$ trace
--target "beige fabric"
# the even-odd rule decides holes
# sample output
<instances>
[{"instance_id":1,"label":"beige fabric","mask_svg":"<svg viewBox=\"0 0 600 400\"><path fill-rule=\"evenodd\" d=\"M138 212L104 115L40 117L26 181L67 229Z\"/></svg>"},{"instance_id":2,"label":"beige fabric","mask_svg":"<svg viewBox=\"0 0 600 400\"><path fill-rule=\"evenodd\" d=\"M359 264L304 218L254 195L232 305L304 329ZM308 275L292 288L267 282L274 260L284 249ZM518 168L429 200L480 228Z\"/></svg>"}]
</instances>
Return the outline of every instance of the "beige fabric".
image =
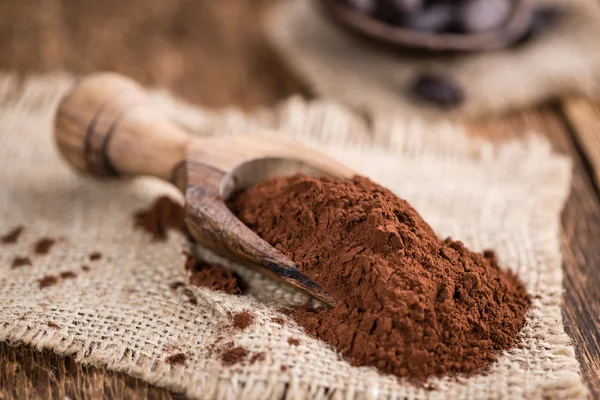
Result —
<instances>
[{"instance_id":1,"label":"beige fabric","mask_svg":"<svg viewBox=\"0 0 600 400\"><path fill-rule=\"evenodd\" d=\"M267 28L269 36L290 67L298 72L318 95L337 100L371 113L392 112L398 115L417 115L429 117L450 116L460 118L468 118L518 108L571 92L597 96L600 92L600 3L596 0L531 0L537 3L560 4L569 11L561 24L530 44L516 50L463 55L411 55L396 49L391 51L375 48L329 22L317 8L318 1L288 0L274 10ZM410 87L415 78L424 71L433 72L447 77L461 86L466 93L466 101L462 107L450 112L421 103L416 104L410 94Z\"/></svg>"},{"instance_id":2,"label":"beige fabric","mask_svg":"<svg viewBox=\"0 0 600 400\"><path fill-rule=\"evenodd\" d=\"M147 233L132 230L131 212L148 205L157 194L177 195L171 187L151 179L100 182L77 175L60 160L53 146L51 126L53 111L60 96L73 81L64 77L30 78L19 88L15 79L0 77L0 225L3 231L22 223L27 227L18 244L1 246L0 271L0 340L33 345L76 357L79 361L127 373L194 398L244 399L290 398L389 399L506 398L584 398L586 394L572 346L563 329L560 310L562 273L558 239L559 214L570 185L570 162L552 153L548 144L534 135L498 148L467 137L460 126L443 123L433 125L417 120L375 120L368 131L363 120L333 102L290 99L275 110L246 116L235 110L213 113L176 103L164 93L155 94L156 103L183 125L203 135L245 133L261 127L277 128L315 145L407 198L442 236L458 237L475 249L496 248L502 264L518 273L533 296L533 304L517 347L503 354L487 373L467 378L430 380L428 388L416 386L369 368L352 367L328 346L305 335L292 320L282 326L270 320L284 301L302 300L288 290L253 273L245 272L255 296L234 296L193 288L198 305L191 304L184 288L170 289L170 283L183 279L181 250L185 246L183 237L173 233L165 243L153 242ZM224 367L219 358L219 343L230 342L247 348L252 353L265 352L266 360ZM249 309L256 317L256 323L243 332L233 331L227 313ZM61 239L47 256L34 256L31 250L32 242L45 235ZM63 279L56 285L39 290L38 280L45 275L56 275L68 270L78 273L75 279ZM164 359L180 351L188 355L185 365L170 366ZM11 269L14 256L30 255L33 265ZM88 253L101 250L105 258L95 262L88 261ZM299 338L300 346L289 346L287 338ZM88 273L80 268L85 264L91 266Z\"/></svg>"}]
</instances>

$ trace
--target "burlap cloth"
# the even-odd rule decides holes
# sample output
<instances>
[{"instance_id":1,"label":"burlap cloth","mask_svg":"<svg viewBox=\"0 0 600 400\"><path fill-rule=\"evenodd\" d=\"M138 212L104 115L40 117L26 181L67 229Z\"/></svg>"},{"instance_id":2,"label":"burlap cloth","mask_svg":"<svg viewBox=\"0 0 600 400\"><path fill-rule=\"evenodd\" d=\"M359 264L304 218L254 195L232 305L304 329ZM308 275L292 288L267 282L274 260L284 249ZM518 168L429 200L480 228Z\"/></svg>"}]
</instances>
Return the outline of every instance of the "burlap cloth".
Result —
<instances>
[{"instance_id":1,"label":"burlap cloth","mask_svg":"<svg viewBox=\"0 0 600 400\"><path fill-rule=\"evenodd\" d=\"M316 94L342 102L370 113L393 112L399 115L418 115L424 117L446 117L467 118L519 108L568 93L579 93L597 97L600 93L600 4L597 0L531 0L539 4L559 4L566 12L560 23L534 41L516 49L470 54L438 55L419 55L400 50L375 48L370 43L349 34L331 22L318 9L316 0L290 0L282 2L274 9L267 25L267 32L272 42L294 70L305 80ZM464 89L466 101L460 108L445 110L423 103L416 103L410 92L411 84L422 72L433 72L454 81Z\"/></svg>"},{"instance_id":2,"label":"burlap cloth","mask_svg":"<svg viewBox=\"0 0 600 400\"><path fill-rule=\"evenodd\" d=\"M416 120L376 120L369 128L346 108L327 101L288 100L275 110L248 116L234 110L214 113L177 103L164 93L155 95L156 102L178 122L202 135L243 133L264 127L275 128L313 144L388 187L411 202L440 235L463 239L473 249L495 248L503 265L519 274L534 298L517 347L504 353L487 372L471 377L431 379L426 386L415 386L397 378L379 374L375 369L352 367L328 346L308 336L290 319L283 326L271 320L284 298L294 300L290 291L254 273L244 272L254 296L233 296L192 287L197 304L190 303L186 288L171 289L171 282L183 280L181 252L186 239L172 232L166 242L153 242L148 234L132 229L132 211L147 206L158 194L178 195L171 187L151 179L102 182L79 176L62 162L54 148L51 125L54 110L61 94L73 83L69 77L29 78L21 87L11 77L0 77L0 225L4 231L22 223L27 228L17 244L1 246L0 273L0 340L47 348L89 364L123 372L195 398L245 399L296 398L442 399L453 398L583 398L587 394L578 370L578 363L561 322L561 256L559 250L559 214L569 188L571 163L563 157L552 153L548 144L535 135L498 147L467 137L460 126L443 123L434 125ZM223 366L216 342L244 346L252 355L264 351L265 361ZM233 329L227 313L250 309L257 321L244 332ZM34 255L30 246L43 235L61 239L47 256ZM46 275L57 276L66 270L78 274L74 279L60 279L57 284L40 290L38 280ZM11 269L13 258L29 254L34 265ZM184 365L170 365L165 358L182 351L188 357ZM105 257L92 263L87 255L99 250ZM297 347L287 343L291 336L301 341ZM88 273L80 267L89 264Z\"/></svg>"}]
</instances>

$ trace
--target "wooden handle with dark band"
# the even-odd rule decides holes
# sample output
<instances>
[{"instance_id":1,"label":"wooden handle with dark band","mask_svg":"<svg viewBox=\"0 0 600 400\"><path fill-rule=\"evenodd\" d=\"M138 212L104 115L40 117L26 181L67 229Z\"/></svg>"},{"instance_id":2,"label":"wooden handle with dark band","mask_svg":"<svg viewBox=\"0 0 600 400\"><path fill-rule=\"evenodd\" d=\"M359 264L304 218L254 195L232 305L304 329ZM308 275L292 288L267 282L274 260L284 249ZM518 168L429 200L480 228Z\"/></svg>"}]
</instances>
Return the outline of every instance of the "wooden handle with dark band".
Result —
<instances>
[{"instance_id":1,"label":"wooden handle with dark band","mask_svg":"<svg viewBox=\"0 0 600 400\"><path fill-rule=\"evenodd\" d=\"M55 124L55 139L61 153L70 164L79 170L96 176L111 177L126 175L150 175L166 180L170 179L173 168L186 158L186 149L191 137L172 123L168 119L152 106L143 88L130 79L111 73L100 73L89 77L76 84L62 99L57 110Z\"/></svg>"}]
</instances>

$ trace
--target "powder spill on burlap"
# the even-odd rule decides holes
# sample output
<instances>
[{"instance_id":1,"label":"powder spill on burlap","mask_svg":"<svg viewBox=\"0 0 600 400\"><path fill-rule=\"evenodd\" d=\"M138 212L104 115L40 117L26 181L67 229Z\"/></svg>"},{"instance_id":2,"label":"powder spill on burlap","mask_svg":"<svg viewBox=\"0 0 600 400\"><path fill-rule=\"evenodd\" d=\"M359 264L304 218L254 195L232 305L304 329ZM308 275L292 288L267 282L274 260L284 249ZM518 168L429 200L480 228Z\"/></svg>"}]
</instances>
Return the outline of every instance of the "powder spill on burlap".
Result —
<instances>
[{"instance_id":1,"label":"powder spill on burlap","mask_svg":"<svg viewBox=\"0 0 600 400\"><path fill-rule=\"evenodd\" d=\"M185 283L181 281L175 281L169 284L170 289L175 290L179 289L180 288L185 286Z\"/></svg>"},{"instance_id":2,"label":"powder spill on burlap","mask_svg":"<svg viewBox=\"0 0 600 400\"><path fill-rule=\"evenodd\" d=\"M34 245L34 250L35 254L41 255L45 255L49 253L52 247L56 242L56 240L52 238L46 237L39 239Z\"/></svg>"},{"instance_id":3,"label":"powder spill on burlap","mask_svg":"<svg viewBox=\"0 0 600 400\"><path fill-rule=\"evenodd\" d=\"M24 266L28 266L32 265L30 258L18 256L14 258L11 264L11 267L14 268L18 268Z\"/></svg>"},{"instance_id":4,"label":"powder spill on burlap","mask_svg":"<svg viewBox=\"0 0 600 400\"><path fill-rule=\"evenodd\" d=\"M249 361L249 364L252 365L258 362L264 361L266 359L266 355L264 352L260 352L252 355Z\"/></svg>"},{"instance_id":5,"label":"powder spill on burlap","mask_svg":"<svg viewBox=\"0 0 600 400\"><path fill-rule=\"evenodd\" d=\"M334 346L354 365L374 366L385 372L422 381L432 375L474 373L481 370L501 352L514 346L517 334L524 325L529 298L523 286L515 276L500 269L493 254L482 255L469 251L461 242L450 239L440 240L429 226L411 206L388 190L363 177L348 179L315 178L298 175L292 177L272 179L235 195L228 204L241 220L264 239L293 260L301 272L326 289L338 302L335 308L298 308L291 315L309 333Z\"/></svg>"},{"instance_id":6,"label":"powder spill on burlap","mask_svg":"<svg viewBox=\"0 0 600 400\"><path fill-rule=\"evenodd\" d=\"M231 316L233 323L233 327L238 330L244 330L250 326L254 321L254 317L252 313L247 310L241 311L243 312L236 313Z\"/></svg>"},{"instance_id":7,"label":"powder spill on burlap","mask_svg":"<svg viewBox=\"0 0 600 400\"><path fill-rule=\"evenodd\" d=\"M161 241L166 239L168 229L173 229L181 232L187 234L186 226L184 221L185 215L185 211L183 207L166 196L161 196L154 201L150 208L136 211L134 214L134 226L147 232L156 240Z\"/></svg>"},{"instance_id":8,"label":"powder spill on burlap","mask_svg":"<svg viewBox=\"0 0 600 400\"><path fill-rule=\"evenodd\" d=\"M58 330L60 329L60 326L57 324L51 321L46 322L47 326L53 329Z\"/></svg>"},{"instance_id":9,"label":"powder spill on burlap","mask_svg":"<svg viewBox=\"0 0 600 400\"><path fill-rule=\"evenodd\" d=\"M179 353L166 357L165 361L169 364L172 365L183 365L185 364L187 360L187 356L183 353Z\"/></svg>"},{"instance_id":10,"label":"powder spill on burlap","mask_svg":"<svg viewBox=\"0 0 600 400\"><path fill-rule=\"evenodd\" d=\"M77 277L77 274L71 271L65 271L60 273L60 278L65 279L73 279Z\"/></svg>"},{"instance_id":11,"label":"powder spill on burlap","mask_svg":"<svg viewBox=\"0 0 600 400\"><path fill-rule=\"evenodd\" d=\"M187 297L189 303L193 305L198 305L198 301L196 296L195 295L192 290L185 288L182 292L183 295Z\"/></svg>"},{"instance_id":12,"label":"powder spill on burlap","mask_svg":"<svg viewBox=\"0 0 600 400\"><path fill-rule=\"evenodd\" d=\"M249 353L247 349L241 346L237 346L226 350L221 354L221 359L223 364L229 366L242 362L246 359Z\"/></svg>"},{"instance_id":13,"label":"powder spill on burlap","mask_svg":"<svg viewBox=\"0 0 600 400\"><path fill-rule=\"evenodd\" d=\"M231 294L240 294L245 287L240 277L233 271L218 264L210 264L197 259L188 255L185 265L185 269L191 271L189 283L194 286L220 291Z\"/></svg>"},{"instance_id":14,"label":"powder spill on burlap","mask_svg":"<svg viewBox=\"0 0 600 400\"><path fill-rule=\"evenodd\" d=\"M162 196L155 199L150 208L136 211L133 217L135 227L143 230L152 235L155 240L165 240L169 229L176 230L185 234L189 237L185 221L185 210L183 206L166 196ZM217 264L210 264L199 260L187 254L184 269L190 271L189 284L195 286L220 291L231 294L239 294L244 291L245 285L239 276L231 270ZM193 305L197 303L193 295L188 295Z\"/></svg>"},{"instance_id":15,"label":"powder spill on burlap","mask_svg":"<svg viewBox=\"0 0 600 400\"><path fill-rule=\"evenodd\" d=\"M0 243L5 244L13 244L17 243L19 238L23 232L24 228L23 226L18 226L12 229L2 236L0 236Z\"/></svg>"},{"instance_id":16,"label":"powder spill on burlap","mask_svg":"<svg viewBox=\"0 0 600 400\"><path fill-rule=\"evenodd\" d=\"M41 289L51 286L56 285L59 281L57 277L50 275L45 275L45 276L38 280L40 290Z\"/></svg>"}]
</instances>

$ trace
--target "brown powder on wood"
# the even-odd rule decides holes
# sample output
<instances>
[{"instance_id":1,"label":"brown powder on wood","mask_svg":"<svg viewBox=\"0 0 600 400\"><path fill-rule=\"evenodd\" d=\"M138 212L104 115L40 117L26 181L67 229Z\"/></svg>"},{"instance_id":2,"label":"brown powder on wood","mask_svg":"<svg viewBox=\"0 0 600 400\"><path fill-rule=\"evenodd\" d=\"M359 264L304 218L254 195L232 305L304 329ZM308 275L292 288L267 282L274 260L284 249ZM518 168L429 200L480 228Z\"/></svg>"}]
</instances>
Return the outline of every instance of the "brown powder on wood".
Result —
<instances>
[{"instance_id":1,"label":"brown powder on wood","mask_svg":"<svg viewBox=\"0 0 600 400\"><path fill-rule=\"evenodd\" d=\"M22 257L18 256L14 258L11 265L12 268L18 268L24 266L28 266L32 265L31 260L27 257Z\"/></svg>"},{"instance_id":2,"label":"brown powder on wood","mask_svg":"<svg viewBox=\"0 0 600 400\"><path fill-rule=\"evenodd\" d=\"M248 350L243 347L240 346L229 349L222 353L221 358L224 365L230 366L244 361L248 355Z\"/></svg>"},{"instance_id":3,"label":"brown powder on wood","mask_svg":"<svg viewBox=\"0 0 600 400\"><path fill-rule=\"evenodd\" d=\"M167 229L173 229L187 234L187 231L184 219L185 217L185 211L183 207L166 196L161 196L155 200L149 209L139 210L134 215L134 226L144 230L152 235L155 240L165 240L167 236Z\"/></svg>"},{"instance_id":4,"label":"brown powder on wood","mask_svg":"<svg viewBox=\"0 0 600 400\"><path fill-rule=\"evenodd\" d=\"M206 263L188 255L185 266L186 270L193 271L189 279L189 284L196 286L224 292L231 294L241 294L245 286L240 278L235 272L220 265Z\"/></svg>"},{"instance_id":5,"label":"brown powder on wood","mask_svg":"<svg viewBox=\"0 0 600 400\"><path fill-rule=\"evenodd\" d=\"M173 365L184 365L187 359L187 356L183 353L178 353L167 357L165 360L168 364Z\"/></svg>"},{"instance_id":6,"label":"brown powder on wood","mask_svg":"<svg viewBox=\"0 0 600 400\"><path fill-rule=\"evenodd\" d=\"M58 278L54 276L50 275L47 275L42 278L38 280L40 290L47 287L52 286L58 283Z\"/></svg>"},{"instance_id":7,"label":"brown powder on wood","mask_svg":"<svg viewBox=\"0 0 600 400\"><path fill-rule=\"evenodd\" d=\"M388 190L363 177L349 179L313 178L298 175L270 180L235 195L229 206L250 228L293 260L301 271L332 294L339 303L333 309L297 309L292 315L309 333L334 346L354 365L370 365L389 373L422 381L430 375L472 373L482 369L499 353L514 346L517 334L524 325L529 298L523 286L515 276L500 269L494 257L484 257L465 248L462 243L451 239L440 241L429 226L411 206Z\"/></svg>"},{"instance_id":8,"label":"brown powder on wood","mask_svg":"<svg viewBox=\"0 0 600 400\"><path fill-rule=\"evenodd\" d=\"M39 255L43 255L48 254L52 247L56 242L56 240L51 238L46 237L38 240L34 245L34 252Z\"/></svg>"},{"instance_id":9,"label":"brown powder on wood","mask_svg":"<svg viewBox=\"0 0 600 400\"><path fill-rule=\"evenodd\" d=\"M3 244L15 244L18 240L24 229L24 227L22 226L17 226L2 236L0 236L0 242Z\"/></svg>"},{"instance_id":10,"label":"brown powder on wood","mask_svg":"<svg viewBox=\"0 0 600 400\"><path fill-rule=\"evenodd\" d=\"M254 317L252 313L247 310L232 315L233 327L239 330L244 330L251 325L254 321Z\"/></svg>"}]
</instances>

